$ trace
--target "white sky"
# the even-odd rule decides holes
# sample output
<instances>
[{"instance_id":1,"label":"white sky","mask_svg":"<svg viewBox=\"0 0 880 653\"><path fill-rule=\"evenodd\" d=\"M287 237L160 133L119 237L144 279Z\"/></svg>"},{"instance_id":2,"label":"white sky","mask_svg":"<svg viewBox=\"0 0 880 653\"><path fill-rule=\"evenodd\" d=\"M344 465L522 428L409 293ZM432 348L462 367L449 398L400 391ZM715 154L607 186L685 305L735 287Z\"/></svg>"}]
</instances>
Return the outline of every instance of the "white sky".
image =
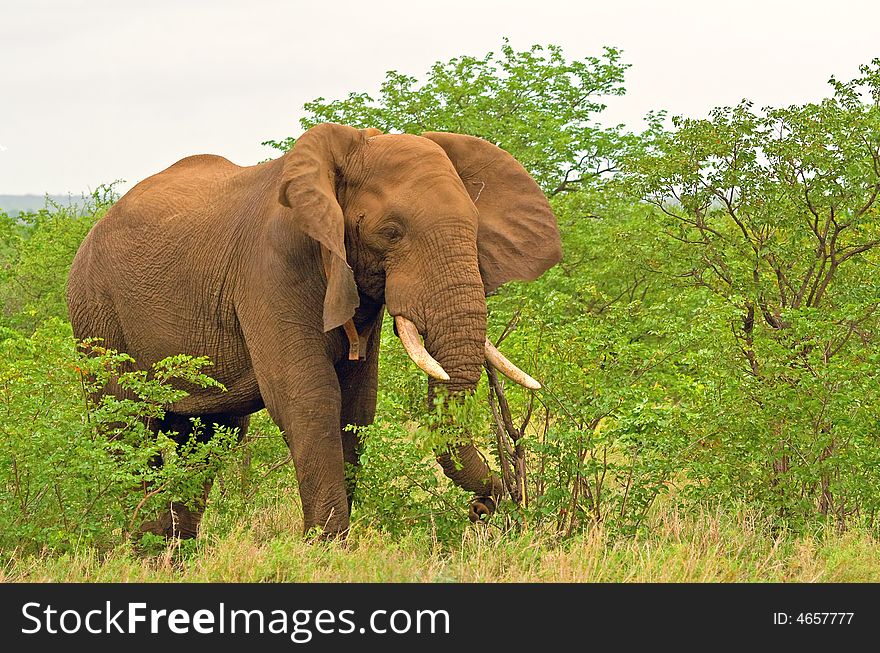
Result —
<instances>
[{"instance_id":1,"label":"white sky","mask_svg":"<svg viewBox=\"0 0 880 653\"><path fill-rule=\"evenodd\" d=\"M431 63L464 54L481 55L498 49L505 35L518 50L539 42L560 44L569 59L600 54L603 44L621 47L629 64L625 97L612 99L602 121L641 129L641 119L651 108L697 116L747 96L759 106L804 102L825 96L830 74L846 80L857 75L858 65L880 56L880 0L733 0L723 3L710 0L567 0L447 0L443 2L388 0L247 0L153 0L144 3L115 0L0 0L0 194L82 192L116 179L128 180L122 190L185 156L204 152L221 154L240 164L251 164L275 154L260 141L298 134L302 104L316 97L339 98L351 91L375 91L389 68L420 77Z\"/></svg>"}]
</instances>

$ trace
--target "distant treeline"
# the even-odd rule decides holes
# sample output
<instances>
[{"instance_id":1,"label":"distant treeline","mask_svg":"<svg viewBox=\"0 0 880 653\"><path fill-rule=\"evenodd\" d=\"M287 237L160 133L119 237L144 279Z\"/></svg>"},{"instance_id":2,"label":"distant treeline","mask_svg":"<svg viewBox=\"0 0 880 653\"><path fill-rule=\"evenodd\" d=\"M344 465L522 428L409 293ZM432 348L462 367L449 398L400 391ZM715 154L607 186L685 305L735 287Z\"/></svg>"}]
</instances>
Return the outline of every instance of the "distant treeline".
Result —
<instances>
[{"instance_id":1,"label":"distant treeline","mask_svg":"<svg viewBox=\"0 0 880 653\"><path fill-rule=\"evenodd\" d=\"M36 211L43 208L52 203L64 206L68 206L76 204L81 205L84 201L82 196L75 196L71 194L65 195L46 195L26 194L24 195L0 195L0 209L10 215L16 215L21 212Z\"/></svg>"}]
</instances>

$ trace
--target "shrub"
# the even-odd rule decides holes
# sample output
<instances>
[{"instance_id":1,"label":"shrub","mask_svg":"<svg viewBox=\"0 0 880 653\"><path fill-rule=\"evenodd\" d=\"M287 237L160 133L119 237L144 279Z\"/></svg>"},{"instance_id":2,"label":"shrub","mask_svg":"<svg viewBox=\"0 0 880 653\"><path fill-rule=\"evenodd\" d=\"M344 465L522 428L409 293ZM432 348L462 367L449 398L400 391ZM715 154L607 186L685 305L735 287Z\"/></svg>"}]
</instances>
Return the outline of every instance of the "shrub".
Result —
<instances>
[{"instance_id":1,"label":"shrub","mask_svg":"<svg viewBox=\"0 0 880 653\"><path fill-rule=\"evenodd\" d=\"M209 363L205 359L177 356L158 362L150 372L131 370L131 357L101 348L96 342L86 343L83 351L76 352L69 325L51 318L30 337L6 328L0 345L0 412L2 419L0 446L0 550L66 549L80 545L113 546L134 532L141 517L173 500L188 502L201 495L204 482L236 447L237 433L220 430L207 445L193 437L178 447L173 433L153 433L148 427L151 420L161 419L167 406L187 394L178 387L181 381L203 387L219 385L202 371ZM112 380L129 389L136 398L120 400L108 395L96 400L94 392Z\"/></svg>"}]
</instances>

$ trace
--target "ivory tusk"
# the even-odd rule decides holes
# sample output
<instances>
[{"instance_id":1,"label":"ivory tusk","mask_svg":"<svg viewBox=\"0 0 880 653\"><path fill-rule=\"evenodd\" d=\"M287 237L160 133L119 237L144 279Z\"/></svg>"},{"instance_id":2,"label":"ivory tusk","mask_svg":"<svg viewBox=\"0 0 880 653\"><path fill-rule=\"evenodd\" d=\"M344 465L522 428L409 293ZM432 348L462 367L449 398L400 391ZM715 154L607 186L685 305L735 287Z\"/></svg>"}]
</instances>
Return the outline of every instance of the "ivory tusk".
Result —
<instances>
[{"instance_id":1,"label":"ivory tusk","mask_svg":"<svg viewBox=\"0 0 880 653\"><path fill-rule=\"evenodd\" d=\"M542 388L540 383L517 367L502 354L487 338L485 342L485 354L486 358L490 364L507 377L513 381L531 390L537 390Z\"/></svg>"},{"instance_id":2,"label":"ivory tusk","mask_svg":"<svg viewBox=\"0 0 880 653\"><path fill-rule=\"evenodd\" d=\"M422 343L416 326L405 317L399 315L394 317L399 337L407 353L414 363L429 376L442 381L449 381L450 377L436 360L427 352Z\"/></svg>"}]
</instances>

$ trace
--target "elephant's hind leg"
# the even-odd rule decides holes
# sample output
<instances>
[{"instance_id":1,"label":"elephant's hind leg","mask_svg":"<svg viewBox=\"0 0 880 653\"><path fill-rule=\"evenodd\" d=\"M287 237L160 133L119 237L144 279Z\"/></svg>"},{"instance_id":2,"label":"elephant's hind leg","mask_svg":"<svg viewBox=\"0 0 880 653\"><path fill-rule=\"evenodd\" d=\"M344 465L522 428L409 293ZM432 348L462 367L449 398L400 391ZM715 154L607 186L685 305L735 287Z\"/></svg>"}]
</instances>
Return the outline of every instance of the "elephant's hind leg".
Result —
<instances>
[{"instance_id":1,"label":"elephant's hind leg","mask_svg":"<svg viewBox=\"0 0 880 653\"><path fill-rule=\"evenodd\" d=\"M163 512L154 520L144 521L139 528L141 533L147 532L167 538L190 539L198 535L200 525L213 482L213 478L209 478L204 483L201 494L188 504L184 502L171 501ZM202 429L195 435L191 418L169 412L156 428L157 431L169 432L173 431L177 433L174 438L180 446L188 442L194 436L201 442L208 442L212 437L218 427L239 428L239 439L245 438L250 416L238 416L222 414L216 414L200 416Z\"/></svg>"}]
</instances>

